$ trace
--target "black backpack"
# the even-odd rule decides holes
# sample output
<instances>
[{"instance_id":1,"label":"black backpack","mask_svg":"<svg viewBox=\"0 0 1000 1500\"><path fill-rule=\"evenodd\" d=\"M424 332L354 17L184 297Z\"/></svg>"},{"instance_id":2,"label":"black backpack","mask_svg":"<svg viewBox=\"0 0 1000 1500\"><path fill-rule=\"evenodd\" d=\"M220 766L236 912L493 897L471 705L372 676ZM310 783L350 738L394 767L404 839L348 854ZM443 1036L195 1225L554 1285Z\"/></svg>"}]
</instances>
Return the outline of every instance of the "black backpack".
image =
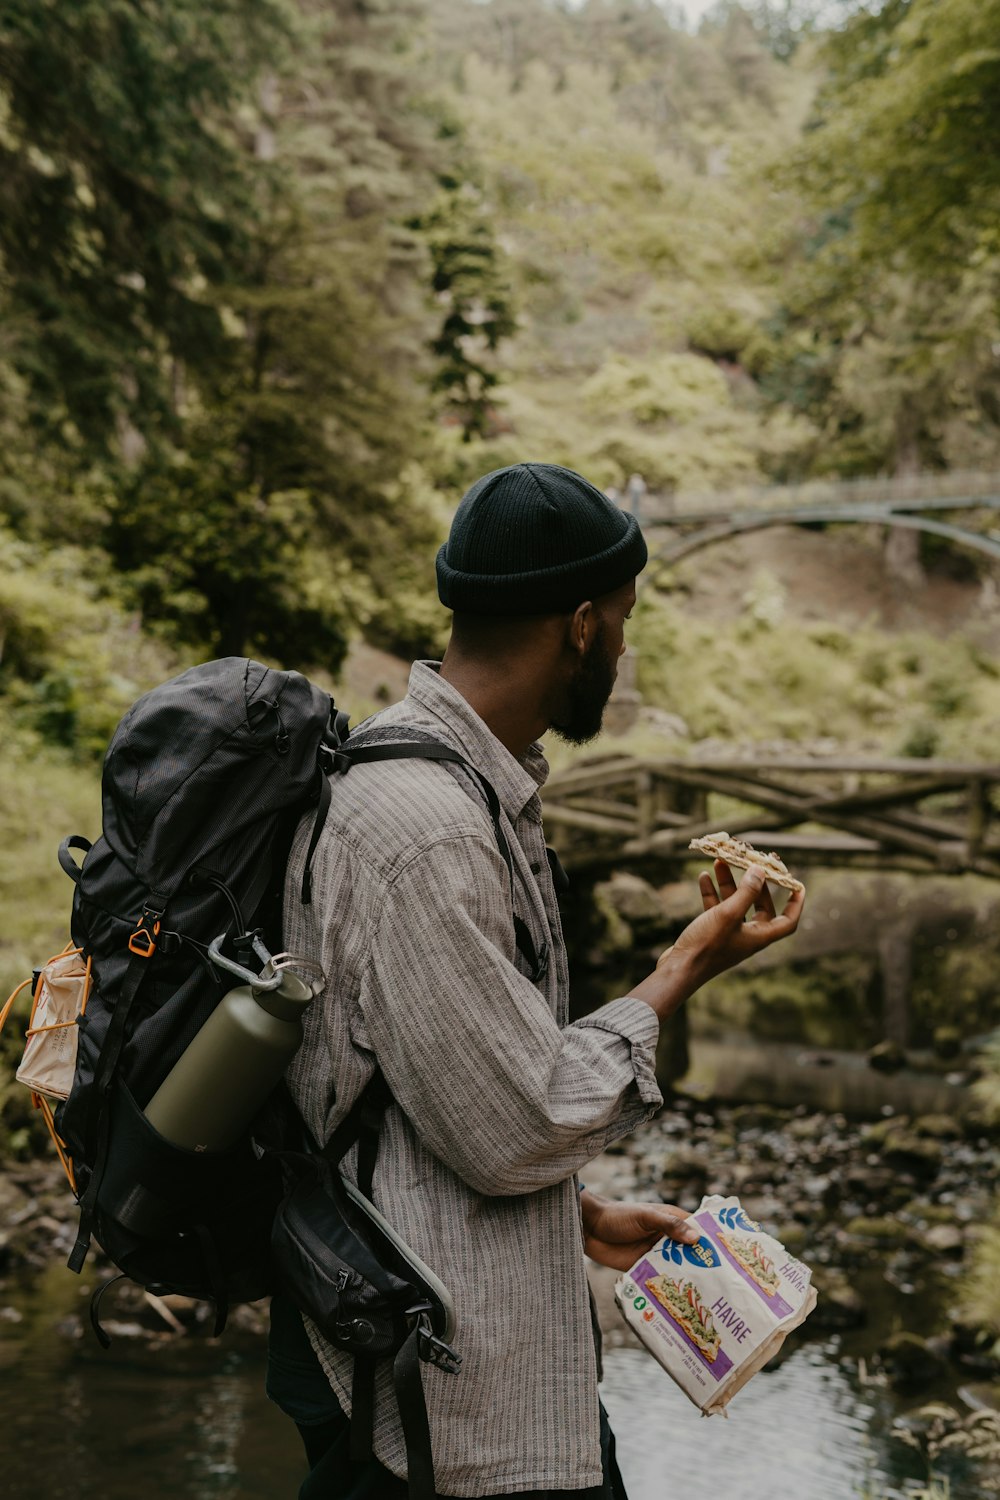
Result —
<instances>
[{"instance_id":1,"label":"black backpack","mask_svg":"<svg viewBox=\"0 0 1000 1500\"><path fill-rule=\"evenodd\" d=\"M494 789L456 750L411 729L395 732L378 727L349 739L348 718L307 678L238 657L197 666L140 698L118 725L105 759L102 784L103 834L93 846L77 835L64 840L59 861L73 879L72 940L90 966L92 988L79 1028L76 1068L68 1096L55 1112L57 1143L72 1163L81 1224L68 1264L79 1272L93 1236L122 1273L150 1290L213 1299L220 1333L230 1302L257 1300L282 1285L338 1345L356 1356L353 1455L370 1452L374 1360L393 1355L415 1494L433 1494L433 1472L417 1364L419 1358L454 1373L460 1362L446 1343L452 1331L439 1282L402 1246L365 1198L346 1192L336 1165L358 1140L360 1181L369 1198L382 1112L390 1097L379 1072L324 1152L317 1151L282 1084L238 1144L223 1152L194 1153L168 1144L147 1122L143 1109L233 981L208 958L209 944L225 933L225 953L245 969L252 964L255 937L273 952L280 946L282 895L290 844L304 811L316 810L300 896L311 901L310 865L330 802L330 776L361 762L414 757L458 763L471 775L484 801L513 887L513 866ZM536 953L526 925L514 914L517 943L537 981L544 974L548 952ZM91 1321L103 1344L98 1302L107 1282L92 1302Z\"/></svg>"}]
</instances>

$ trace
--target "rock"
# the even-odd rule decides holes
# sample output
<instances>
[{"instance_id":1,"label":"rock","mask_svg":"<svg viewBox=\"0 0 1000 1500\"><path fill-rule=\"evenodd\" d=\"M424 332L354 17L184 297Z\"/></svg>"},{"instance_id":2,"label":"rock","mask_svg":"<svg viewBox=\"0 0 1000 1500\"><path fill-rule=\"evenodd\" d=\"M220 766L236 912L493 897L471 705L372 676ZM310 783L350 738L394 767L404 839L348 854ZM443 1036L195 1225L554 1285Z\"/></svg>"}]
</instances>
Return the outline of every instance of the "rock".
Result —
<instances>
[{"instance_id":1,"label":"rock","mask_svg":"<svg viewBox=\"0 0 1000 1500\"><path fill-rule=\"evenodd\" d=\"M916 1118L913 1123L913 1130L917 1135L937 1140L954 1140L962 1138L963 1132L962 1126L950 1116L939 1114L921 1116Z\"/></svg>"},{"instance_id":2,"label":"rock","mask_svg":"<svg viewBox=\"0 0 1000 1500\"><path fill-rule=\"evenodd\" d=\"M962 1050L963 1034L958 1028L950 1025L938 1025L933 1032L932 1044L934 1052L938 1058L949 1061L959 1056Z\"/></svg>"},{"instance_id":3,"label":"rock","mask_svg":"<svg viewBox=\"0 0 1000 1500\"><path fill-rule=\"evenodd\" d=\"M785 1122L788 1114L779 1108L762 1103L758 1103L738 1107L732 1111L733 1123L739 1133L748 1131L773 1128Z\"/></svg>"},{"instance_id":4,"label":"rock","mask_svg":"<svg viewBox=\"0 0 1000 1500\"><path fill-rule=\"evenodd\" d=\"M638 935L652 937L665 928L665 916L663 906L657 891L650 883L635 875L624 871L615 871L610 880L596 885L594 893L596 900L611 910Z\"/></svg>"},{"instance_id":5,"label":"rock","mask_svg":"<svg viewBox=\"0 0 1000 1500\"><path fill-rule=\"evenodd\" d=\"M814 1266L812 1280L818 1294L817 1305L810 1317L810 1326L819 1329L836 1330L861 1326L868 1320L863 1300L856 1289L842 1273L825 1266Z\"/></svg>"},{"instance_id":6,"label":"rock","mask_svg":"<svg viewBox=\"0 0 1000 1500\"><path fill-rule=\"evenodd\" d=\"M809 1242L809 1232L804 1225L793 1220L786 1219L778 1222L774 1231L775 1236L790 1253L800 1258L807 1258L806 1249Z\"/></svg>"},{"instance_id":7,"label":"rock","mask_svg":"<svg viewBox=\"0 0 1000 1500\"><path fill-rule=\"evenodd\" d=\"M598 941L587 953L585 961L590 968L604 967L613 955L630 952L634 945L633 933L630 926L615 908L606 894L610 882L595 887L593 895L593 910L598 931Z\"/></svg>"},{"instance_id":8,"label":"rock","mask_svg":"<svg viewBox=\"0 0 1000 1500\"><path fill-rule=\"evenodd\" d=\"M910 1231L894 1217L874 1217L860 1216L849 1221L844 1227L844 1232L851 1237L875 1242L888 1246L904 1245L910 1237Z\"/></svg>"},{"instance_id":9,"label":"rock","mask_svg":"<svg viewBox=\"0 0 1000 1500\"><path fill-rule=\"evenodd\" d=\"M890 1336L880 1351L881 1357L892 1384L901 1389L910 1389L928 1384L940 1378L947 1368L946 1362L938 1350L928 1341L908 1332L899 1332Z\"/></svg>"},{"instance_id":10,"label":"rock","mask_svg":"<svg viewBox=\"0 0 1000 1500\"><path fill-rule=\"evenodd\" d=\"M902 1172L911 1172L918 1176L929 1178L936 1175L942 1163L944 1155L941 1145L935 1140L904 1130L899 1130L888 1135L882 1147L882 1156L886 1164Z\"/></svg>"},{"instance_id":11,"label":"rock","mask_svg":"<svg viewBox=\"0 0 1000 1500\"><path fill-rule=\"evenodd\" d=\"M886 1039L872 1047L868 1054L869 1065L874 1069L885 1072L892 1072L897 1071L906 1065L907 1058L904 1049L897 1044Z\"/></svg>"},{"instance_id":12,"label":"rock","mask_svg":"<svg viewBox=\"0 0 1000 1500\"><path fill-rule=\"evenodd\" d=\"M961 1252L964 1245L964 1236L960 1226L953 1224L940 1223L932 1226L922 1233L919 1241L926 1249L941 1253Z\"/></svg>"},{"instance_id":13,"label":"rock","mask_svg":"<svg viewBox=\"0 0 1000 1500\"><path fill-rule=\"evenodd\" d=\"M770 1194L763 1194L746 1196L741 1200L743 1208L748 1217L761 1225L770 1233L771 1227L784 1213L784 1206L777 1198Z\"/></svg>"},{"instance_id":14,"label":"rock","mask_svg":"<svg viewBox=\"0 0 1000 1500\"><path fill-rule=\"evenodd\" d=\"M958 1394L964 1405L973 1411L982 1411L1000 1414L1000 1382L972 1382L960 1388Z\"/></svg>"},{"instance_id":15,"label":"rock","mask_svg":"<svg viewBox=\"0 0 1000 1500\"><path fill-rule=\"evenodd\" d=\"M909 1201L902 1210L902 1216L908 1220L915 1221L923 1228L931 1225L954 1224L957 1212L953 1206L928 1201L919 1197Z\"/></svg>"},{"instance_id":16,"label":"rock","mask_svg":"<svg viewBox=\"0 0 1000 1500\"><path fill-rule=\"evenodd\" d=\"M899 1115L867 1124L862 1131L861 1144L867 1148L880 1148L890 1135L909 1125L909 1117Z\"/></svg>"},{"instance_id":17,"label":"rock","mask_svg":"<svg viewBox=\"0 0 1000 1500\"><path fill-rule=\"evenodd\" d=\"M707 1181L710 1174L710 1162L696 1153L682 1149L670 1153L664 1160L662 1167L662 1176L667 1179L684 1182L697 1181Z\"/></svg>"}]
</instances>

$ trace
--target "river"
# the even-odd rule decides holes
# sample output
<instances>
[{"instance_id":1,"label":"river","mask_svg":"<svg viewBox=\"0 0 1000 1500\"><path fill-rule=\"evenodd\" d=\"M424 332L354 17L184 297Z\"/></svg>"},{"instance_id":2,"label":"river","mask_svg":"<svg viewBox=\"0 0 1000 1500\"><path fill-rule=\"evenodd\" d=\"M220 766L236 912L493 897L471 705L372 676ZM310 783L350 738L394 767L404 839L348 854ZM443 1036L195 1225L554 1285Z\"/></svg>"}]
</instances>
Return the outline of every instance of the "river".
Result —
<instances>
[{"instance_id":1,"label":"river","mask_svg":"<svg viewBox=\"0 0 1000 1500\"><path fill-rule=\"evenodd\" d=\"M691 1206L702 1191L737 1190L753 1212L796 1237L795 1253L848 1283L864 1310L839 1329L817 1318L791 1337L780 1357L735 1398L728 1418L702 1419L618 1321L608 1290L614 1274L598 1270L594 1280L607 1336L604 1399L611 1415L631 1500L661 1500L698 1489L740 1500L885 1500L917 1493L928 1472L920 1455L899 1440L892 1425L929 1400L943 1400L961 1410L977 1400L997 1401L995 1378L945 1359L931 1375L902 1385L878 1355L893 1333L933 1334L946 1328L962 1262L960 1243L948 1254L928 1249L945 1211L960 1240L995 1191L996 1149L944 1124L934 1164L912 1174L895 1167L886 1187L886 1123L914 1133L920 1121L901 1118L889 1104L869 1123L803 1106L714 1105L687 1099L587 1168L589 1184L614 1196L662 1197ZM216 1343L207 1337L171 1335L147 1307L138 1327L126 1301L106 1312L120 1326L110 1351L100 1350L86 1325L87 1288L55 1261L39 1274L8 1274L0 1283L0 1405L3 1427L3 1496L12 1500L170 1500L179 1495L194 1500L292 1500L303 1470L297 1434L263 1395L263 1341L259 1332L237 1326ZM951 1500L983 1500L985 1473L957 1457L947 1467ZM884 1241L888 1221L872 1220L872 1194L899 1231Z\"/></svg>"}]
</instances>

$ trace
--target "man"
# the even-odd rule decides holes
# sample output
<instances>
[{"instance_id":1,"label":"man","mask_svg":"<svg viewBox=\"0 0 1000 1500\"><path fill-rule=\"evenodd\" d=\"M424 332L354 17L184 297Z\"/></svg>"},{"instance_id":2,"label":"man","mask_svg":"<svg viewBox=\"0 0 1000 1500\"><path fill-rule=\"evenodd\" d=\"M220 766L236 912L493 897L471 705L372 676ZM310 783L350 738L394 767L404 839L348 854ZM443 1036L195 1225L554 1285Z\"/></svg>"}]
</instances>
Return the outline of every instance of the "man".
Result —
<instances>
[{"instance_id":1,"label":"man","mask_svg":"<svg viewBox=\"0 0 1000 1500\"><path fill-rule=\"evenodd\" d=\"M537 740L548 728L575 744L596 736L610 695L646 550L638 524L579 475L549 464L519 464L484 476L465 495L437 563L439 594L455 618L444 662L414 664L407 698L365 727L365 739L419 734L452 744L495 787L513 866L513 888L476 780L460 767L410 760L357 766L334 783L332 805L313 863L313 905L303 908L296 896L311 819L300 829L289 872L285 941L319 962L331 981L309 1014L306 1040L288 1075L294 1097L318 1140L327 1140L379 1065L391 1090L374 1180L376 1206L451 1291L457 1306L462 1372L423 1371L438 1491L442 1496L625 1496L599 1396L584 1256L625 1269L662 1234L693 1240L678 1208L609 1203L578 1186L577 1170L661 1106L653 1065L659 1024L706 980L795 929L803 901L797 895L777 917L760 870L748 872L738 890L725 864L700 879L704 910L630 994L569 1025L567 962L537 796L548 770ZM352 1363L285 1304L275 1304L269 1391L299 1423L312 1467L302 1497L405 1497L405 1448L386 1365L377 1382L373 1461L353 1467L346 1458ZM537 960L532 973L515 929L515 914L528 928Z\"/></svg>"}]
</instances>

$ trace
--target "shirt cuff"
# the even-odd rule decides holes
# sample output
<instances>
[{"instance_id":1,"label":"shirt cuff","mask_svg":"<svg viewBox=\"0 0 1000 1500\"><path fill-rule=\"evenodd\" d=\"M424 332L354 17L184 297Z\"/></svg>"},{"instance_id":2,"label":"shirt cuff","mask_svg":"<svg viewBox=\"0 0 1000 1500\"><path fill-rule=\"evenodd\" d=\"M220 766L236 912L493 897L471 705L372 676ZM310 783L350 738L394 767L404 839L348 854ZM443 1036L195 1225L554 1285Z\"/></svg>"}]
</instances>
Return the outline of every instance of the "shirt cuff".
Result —
<instances>
[{"instance_id":1,"label":"shirt cuff","mask_svg":"<svg viewBox=\"0 0 1000 1500\"><path fill-rule=\"evenodd\" d=\"M631 1058L637 1090L644 1104L654 1109L662 1106L663 1098L656 1080L655 1067L659 1022L653 1009L642 1000L627 996L610 1002L578 1020L576 1026L603 1030L620 1036L631 1045Z\"/></svg>"}]
</instances>

